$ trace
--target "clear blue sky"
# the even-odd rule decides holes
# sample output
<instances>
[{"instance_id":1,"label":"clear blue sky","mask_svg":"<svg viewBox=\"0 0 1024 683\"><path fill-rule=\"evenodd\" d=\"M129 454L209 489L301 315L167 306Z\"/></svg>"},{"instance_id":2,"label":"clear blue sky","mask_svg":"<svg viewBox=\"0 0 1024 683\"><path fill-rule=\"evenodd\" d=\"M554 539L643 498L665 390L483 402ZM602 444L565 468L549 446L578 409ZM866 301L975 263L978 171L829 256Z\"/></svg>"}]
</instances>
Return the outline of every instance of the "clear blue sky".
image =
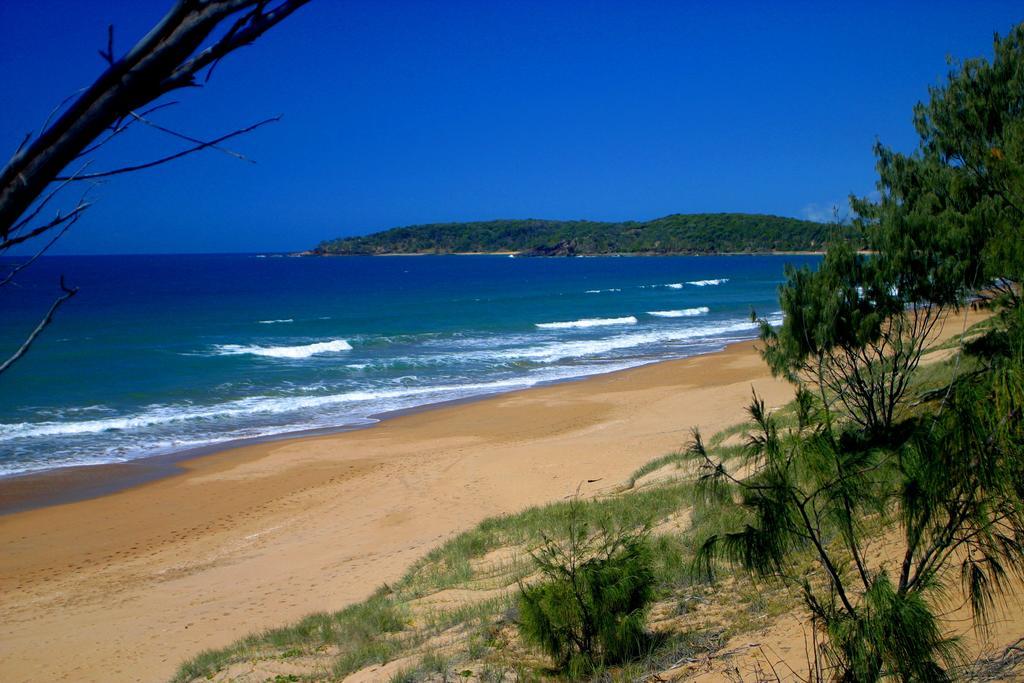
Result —
<instances>
[{"instance_id":1,"label":"clear blue sky","mask_svg":"<svg viewBox=\"0 0 1024 683\"><path fill-rule=\"evenodd\" d=\"M59 246L60 253L108 253L296 250L312 246L322 239L414 223L515 217L641 219L677 212L759 212L819 218L849 194L874 190L872 145L876 137L902 150L913 147L911 109L946 72L945 57L990 56L992 34L1024 19L1020 2L554 2L431 2L315 0L258 42L224 61L206 88L175 95L182 103L161 113L161 121L196 136L212 136L280 112L284 119L233 143L258 164L247 164L210 152L157 169L113 179L93 193L97 203ZM6 155L62 98L91 81L104 66L98 55L109 22L116 26L115 50L123 51L161 17L170 0L3 0L0 4L0 135ZM171 148L158 132L140 129L93 165L142 160Z\"/></svg>"}]
</instances>

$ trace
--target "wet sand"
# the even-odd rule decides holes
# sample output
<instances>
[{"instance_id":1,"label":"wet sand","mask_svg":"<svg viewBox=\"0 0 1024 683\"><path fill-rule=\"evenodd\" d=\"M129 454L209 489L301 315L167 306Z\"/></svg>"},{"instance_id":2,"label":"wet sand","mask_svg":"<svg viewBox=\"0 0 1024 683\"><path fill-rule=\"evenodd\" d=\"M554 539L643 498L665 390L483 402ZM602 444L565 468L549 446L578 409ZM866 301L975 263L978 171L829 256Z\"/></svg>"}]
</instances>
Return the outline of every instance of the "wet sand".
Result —
<instances>
[{"instance_id":1,"label":"wet sand","mask_svg":"<svg viewBox=\"0 0 1024 683\"><path fill-rule=\"evenodd\" d=\"M380 584L398 579L410 564L440 542L489 516L568 496L582 483L585 494L614 488L640 464L687 443L691 426L699 425L708 433L741 420L753 384L771 405L785 403L791 388L769 376L750 342L720 352L395 417L369 429L245 446L177 463L183 472L95 498L0 516L0 678L6 681L72 680L143 681L166 680L183 660L206 648L224 645L254 630L285 624L314 611L337 609L368 596Z\"/></svg>"},{"instance_id":2,"label":"wet sand","mask_svg":"<svg viewBox=\"0 0 1024 683\"><path fill-rule=\"evenodd\" d=\"M793 388L769 375L751 341L714 353L397 416L368 429L260 443L175 462L178 474L161 473L105 496L0 515L0 681L166 681L182 661L207 648L223 646L250 632L291 623L311 612L336 610L369 596L380 584L397 580L411 563L441 542L489 517L570 496L579 486L584 496L614 490L637 466L686 444L695 425L708 434L743 420L753 387L771 408L788 402ZM61 477L57 473L45 488L24 495L60 497ZM117 489L98 469L94 486ZM960 320L947 325L946 337L961 331ZM0 500L10 492L0 480Z\"/></svg>"}]
</instances>

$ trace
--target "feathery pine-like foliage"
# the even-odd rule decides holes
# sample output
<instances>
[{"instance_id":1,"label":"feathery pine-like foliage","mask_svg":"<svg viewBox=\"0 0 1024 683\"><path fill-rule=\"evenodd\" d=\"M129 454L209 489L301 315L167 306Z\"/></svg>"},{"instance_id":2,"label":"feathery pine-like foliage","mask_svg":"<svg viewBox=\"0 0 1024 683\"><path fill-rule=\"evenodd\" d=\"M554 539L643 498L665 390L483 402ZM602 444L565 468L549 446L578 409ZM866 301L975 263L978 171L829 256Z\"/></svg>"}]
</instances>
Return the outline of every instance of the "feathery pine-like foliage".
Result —
<instances>
[{"instance_id":1,"label":"feathery pine-like foliage","mask_svg":"<svg viewBox=\"0 0 1024 683\"><path fill-rule=\"evenodd\" d=\"M954 63L944 85L929 87L929 99L914 108L914 124L919 136L918 148L910 155L900 154L880 144L876 145L879 201L851 199L871 247L878 250L882 267L901 280L909 296L943 302L956 301L966 289L983 288L1019 303L1020 289L1014 286L1024 275L1024 155L1024 24L1015 26L1006 37L995 36L992 60L972 59Z\"/></svg>"},{"instance_id":2,"label":"feathery pine-like foliage","mask_svg":"<svg viewBox=\"0 0 1024 683\"><path fill-rule=\"evenodd\" d=\"M783 326L778 330L761 320L762 355L774 373L814 389L830 420L834 404L843 407L843 415L873 434L888 430L897 418L912 375L929 343L933 341L946 303L926 296L919 287L911 286L891 272L882 256L857 254L848 244L841 243L831 246L818 270L787 268L787 282L780 287L780 304L785 316Z\"/></svg>"},{"instance_id":3,"label":"feathery pine-like foliage","mask_svg":"<svg viewBox=\"0 0 1024 683\"><path fill-rule=\"evenodd\" d=\"M344 255L401 253L523 252L540 255L567 256L581 254L673 254L821 250L838 228L841 237L851 237L854 231L849 228L778 216L747 214L676 214L648 221L609 222L540 220L536 219L430 224L396 228L364 236L342 238L323 242L316 249L316 253Z\"/></svg>"},{"instance_id":4,"label":"feathery pine-like foliage","mask_svg":"<svg viewBox=\"0 0 1024 683\"><path fill-rule=\"evenodd\" d=\"M872 255L855 254L845 243L831 246L819 270L790 270L779 294L786 321L780 331L763 324L764 357L776 373L814 385L826 409L836 402L862 427L873 432L888 430L896 420L910 379L946 308L962 306L968 296L999 299L1010 306L1019 305L1021 280L1024 275L1024 158L1024 25L1017 26L1004 38L996 37L993 60L975 59L956 63L942 86L931 88L929 102L916 105L913 119L920 138L916 151L908 156L877 144L879 202L850 198L858 217L855 223Z\"/></svg>"},{"instance_id":5,"label":"feathery pine-like foliage","mask_svg":"<svg viewBox=\"0 0 1024 683\"><path fill-rule=\"evenodd\" d=\"M930 89L930 101L915 108L919 148L908 157L877 146L880 201L852 200L872 256L859 255L843 244L831 246L819 270L790 270L780 293L786 320L779 331L762 324L763 356L773 370L798 384L798 427L783 431L756 397L750 409L754 434L746 448L746 477L736 476L695 437L690 453L702 460L702 504L726 508L745 521L740 527L705 539L694 566L707 575L723 560L761 577L799 585L817 627L825 636L823 650L833 678L844 681L951 681L959 657L957 642L945 636L933 599L959 577L977 625L985 626L997 601L1007 595L1010 579L1024 580L1024 312L1019 305L1024 251L1024 27L1018 25L1007 38L996 38L994 61L971 60L955 65L944 86ZM900 413L916 368L944 311L966 305L969 297L991 301L1003 309L985 335L959 349L975 356L976 370L955 375L948 387L927 396L912 418ZM897 559L871 564L865 561L866 519L901 535ZM797 558L811 556L821 570L820 578L801 574Z\"/></svg>"},{"instance_id":6,"label":"feathery pine-like foliage","mask_svg":"<svg viewBox=\"0 0 1024 683\"><path fill-rule=\"evenodd\" d=\"M825 654L841 681L875 681L889 676L903 681L946 680L958 660L956 642L945 637L931 604L938 590L950 584L957 568L978 623L984 625L996 600L1006 593L1008 578L1024 579L1024 439L1020 418L1024 405L1024 324L1013 335L1014 356L1001 359L999 369L957 383L942 412L902 424L883 440L867 439L857 427L836 434L822 422L820 408L808 392L800 392L798 426L783 431L756 396L750 408L753 429L742 464L750 473L742 479L708 452L697 432L690 450L702 463L700 504L739 509L745 521L733 531L707 537L700 549L694 568L711 576L719 560L741 567L759 577L800 585L809 610L826 636ZM897 564L872 567L865 560L865 520L872 517L901 530L902 545ZM809 553L821 570L822 581L802 575L799 559Z\"/></svg>"},{"instance_id":7,"label":"feathery pine-like foliage","mask_svg":"<svg viewBox=\"0 0 1024 683\"><path fill-rule=\"evenodd\" d=\"M532 557L544 580L532 585L522 585L519 600L519 630L525 641L537 646L556 661L561 669L573 678L584 676L601 666L623 662L641 653L647 640L644 628L648 605L653 597L655 578L646 528L637 531L603 527L594 532L578 512L579 501L573 501L564 540L557 540L547 537Z\"/></svg>"}]
</instances>

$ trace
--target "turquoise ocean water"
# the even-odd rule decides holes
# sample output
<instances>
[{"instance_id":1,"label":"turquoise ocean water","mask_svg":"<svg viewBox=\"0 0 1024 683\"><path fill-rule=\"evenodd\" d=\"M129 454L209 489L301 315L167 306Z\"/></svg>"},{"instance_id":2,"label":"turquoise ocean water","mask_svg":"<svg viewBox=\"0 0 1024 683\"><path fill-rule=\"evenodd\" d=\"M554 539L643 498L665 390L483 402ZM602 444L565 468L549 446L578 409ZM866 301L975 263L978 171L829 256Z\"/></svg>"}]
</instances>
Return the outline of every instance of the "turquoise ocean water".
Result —
<instances>
[{"instance_id":1,"label":"turquoise ocean water","mask_svg":"<svg viewBox=\"0 0 1024 683\"><path fill-rule=\"evenodd\" d=\"M254 254L214 255L43 257L0 299L0 353L6 356L47 310L60 275L81 288L25 359L0 379L0 476L72 465L115 462L197 446L310 429L372 424L382 413L532 386L708 352L756 335L749 318L751 308L779 323L777 293L785 263L816 265L817 256L610 257L537 259L482 256L299 258Z\"/></svg>"}]
</instances>

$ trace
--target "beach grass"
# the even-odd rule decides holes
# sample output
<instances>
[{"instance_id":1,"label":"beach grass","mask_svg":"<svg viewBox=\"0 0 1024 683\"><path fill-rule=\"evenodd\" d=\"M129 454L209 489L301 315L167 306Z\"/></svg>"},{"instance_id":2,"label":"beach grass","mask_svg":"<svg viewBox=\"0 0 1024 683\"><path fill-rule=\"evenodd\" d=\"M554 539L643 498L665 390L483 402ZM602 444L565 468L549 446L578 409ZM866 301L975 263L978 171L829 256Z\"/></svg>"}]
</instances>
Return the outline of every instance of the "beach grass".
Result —
<instances>
[{"instance_id":1,"label":"beach grass","mask_svg":"<svg viewBox=\"0 0 1024 683\"><path fill-rule=\"evenodd\" d=\"M339 611L311 615L291 626L252 635L225 648L205 651L181 666L173 681L219 680L218 673L228 678L233 664L268 662L290 659L338 679L366 667L401 661L402 665L386 675L389 681L413 681L435 676L454 679L470 671L479 680L500 680L505 674L531 678L546 670L546 664L517 644L513 626L518 584L530 580L536 569L529 553L547 538L559 538L567 530L574 500L568 499L510 514L493 517L445 542L414 563L398 583L382 586L370 599ZM681 512L689 511L694 494L692 479L680 471L676 477L667 477L642 488L580 501L576 512L587 526L626 529L652 528L658 596L673 617L687 611L678 606L693 600L693 593L706 591L691 579L688 569L695 550L690 533L671 524ZM707 633L688 634L683 640L677 632L653 640L654 648L632 667L650 665L682 650L683 643L710 642ZM685 463L688 455L674 451L651 461L630 478L630 482L667 465ZM725 526L730 520L696 515L690 528L702 533L717 525Z\"/></svg>"},{"instance_id":2,"label":"beach grass","mask_svg":"<svg viewBox=\"0 0 1024 683\"><path fill-rule=\"evenodd\" d=\"M238 661L280 658L285 655L333 659L332 674L339 677L369 665L387 662L410 654L421 644L451 629L478 630L513 607L518 582L528 579L534 570L529 553L546 535L556 537L567 528L572 501L566 500L512 514L493 517L446 542L413 564L399 583L381 587L371 599L334 613L313 614L291 626L251 635L226 648L205 651L181 666L174 681L187 681L206 678ZM688 505L693 492L691 482L675 481L621 495L583 501L578 510L588 525L636 528L655 526ZM687 550L682 542L668 535L656 536L659 584L666 591L683 573ZM463 592L454 605L424 607L416 603L454 588ZM487 555L503 550L503 556L487 562ZM474 600L464 594L478 593L483 597Z\"/></svg>"},{"instance_id":3,"label":"beach grass","mask_svg":"<svg viewBox=\"0 0 1024 683\"><path fill-rule=\"evenodd\" d=\"M488 519L435 548L413 564L396 584L382 586L370 599L339 611L311 615L291 626L251 635L226 648L205 651L181 666L173 681L227 680L233 665L290 660L301 663L305 670L340 678L369 666L393 664L382 678L390 681L455 680L471 676L476 680L502 680L507 676L527 680L552 676L548 663L519 644L514 625L518 585L531 581L536 571L530 553L546 539L564 536L574 506L572 498ZM655 634L650 651L627 667L598 673L598 680L634 680L646 672L664 670L682 659L721 648L729 637L756 629L800 605L797 595L786 590L765 588L742 577L729 577L726 590L703 583L690 571L698 540L737 525L735 508L701 505L695 494L694 472L685 466L692 458L684 449L660 455L639 468L612 494L578 501L575 512L587 526L624 529L652 528L657 595L651 618ZM741 423L719 431L707 440L707 447L717 458L737 458L745 448L747 424ZM948 360L921 365L913 383L919 395L947 384L957 365ZM792 403L774 412L783 426L796 421ZM665 476L637 487L643 476L668 468ZM705 616L695 621L688 619L697 609Z\"/></svg>"}]
</instances>

